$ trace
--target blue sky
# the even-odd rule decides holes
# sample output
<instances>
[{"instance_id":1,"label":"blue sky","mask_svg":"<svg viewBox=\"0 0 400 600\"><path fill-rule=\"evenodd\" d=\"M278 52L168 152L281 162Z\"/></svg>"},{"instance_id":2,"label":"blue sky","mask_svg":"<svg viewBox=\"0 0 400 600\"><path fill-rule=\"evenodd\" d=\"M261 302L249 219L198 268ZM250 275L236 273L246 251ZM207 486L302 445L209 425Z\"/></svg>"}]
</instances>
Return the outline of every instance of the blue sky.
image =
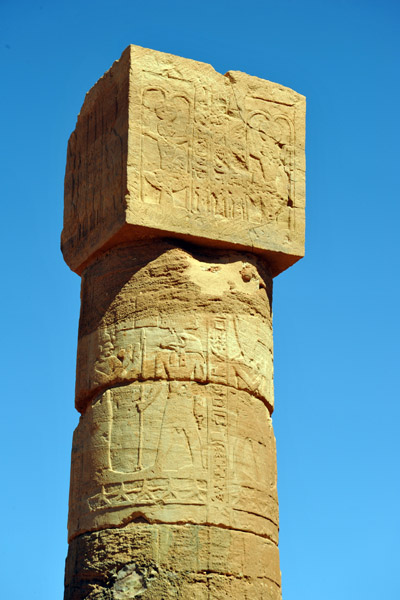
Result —
<instances>
[{"instance_id":1,"label":"blue sky","mask_svg":"<svg viewBox=\"0 0 400 600\"><path fill-rule=\"evenodd\" d=\"M307 96L307 227L306 258L275 279L274 300L276 410L273 418L277 440L281 533L280 542L284 600L394 600L400 597L399 560L399 434L400 416L399 371L399 174L400 6L395 0L255 1L151 2L90 0L78 2L0 0L1 122L0 138L2 311L3 427L0 443L4 466L1 497L2 533L0 547L3 597L9 600L62 598L71 440L77 417L74 406L75 355L79 312L79 278L64 264L59 248L63 208L63 183L67 141L87 91L131 43L211 63L217 71L239 70L286 85Z\"/></svg>"}]
</instances>

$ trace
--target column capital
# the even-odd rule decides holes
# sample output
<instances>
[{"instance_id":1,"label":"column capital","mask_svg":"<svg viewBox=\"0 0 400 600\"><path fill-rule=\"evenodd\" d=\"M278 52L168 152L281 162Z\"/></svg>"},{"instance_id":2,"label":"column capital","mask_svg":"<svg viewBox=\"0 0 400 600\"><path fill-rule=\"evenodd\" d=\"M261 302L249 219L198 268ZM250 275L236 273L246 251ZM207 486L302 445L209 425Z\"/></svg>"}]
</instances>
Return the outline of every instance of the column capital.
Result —
<instances>
[{"instance_id":1,"label":"column capital","mask_svg":"<svg viewBox=\"0 0 400 600\"><path fill-rule=\"evenodd\" d=\"M305 98L289 88L236 71L220 74L207 64L131 45L87 94L69 143L65 182L64 226L61 242L64 258L71 269L80 274L97 255L114 246L147 238L174 238L212 247L249 251L265 256L275 276L304 256L305 162Z\"/></svg>"}]
</instances>

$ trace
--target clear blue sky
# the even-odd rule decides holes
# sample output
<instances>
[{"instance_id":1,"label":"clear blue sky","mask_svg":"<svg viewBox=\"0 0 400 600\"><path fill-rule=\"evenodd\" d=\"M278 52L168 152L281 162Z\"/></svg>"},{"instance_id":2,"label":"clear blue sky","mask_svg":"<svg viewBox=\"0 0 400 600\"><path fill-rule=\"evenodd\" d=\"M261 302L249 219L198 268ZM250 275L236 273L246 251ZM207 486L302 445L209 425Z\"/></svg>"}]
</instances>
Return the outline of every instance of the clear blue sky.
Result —
<instances>
[{"instance_id":1,"label":"clear blue sky","mask_svg":"<svg viewBox=\"0 0 400 600\"><path fill-rule=\"evenodd\" d=\"M0 150L2 314L2 474L0 563L2 597L11 600L53 600L62 599L71 439L78 418L74 410L75 353L79 312L79 278L64 264L59 248L63 206L63 182L67 142L86 92L130 43L211 63L217 71L240 70L286 85L307 96L307 231L306 258L275 280L274 301L276 410L274 420L277 439L281 532L281 562L284 600L395 600L400 598L399 558L399 452L400 404L399 381L399 186L400 4L394 0L291 0L178 2L121 0L18 1L0 0L1 118Z\"/></svg>"}]
</instances>

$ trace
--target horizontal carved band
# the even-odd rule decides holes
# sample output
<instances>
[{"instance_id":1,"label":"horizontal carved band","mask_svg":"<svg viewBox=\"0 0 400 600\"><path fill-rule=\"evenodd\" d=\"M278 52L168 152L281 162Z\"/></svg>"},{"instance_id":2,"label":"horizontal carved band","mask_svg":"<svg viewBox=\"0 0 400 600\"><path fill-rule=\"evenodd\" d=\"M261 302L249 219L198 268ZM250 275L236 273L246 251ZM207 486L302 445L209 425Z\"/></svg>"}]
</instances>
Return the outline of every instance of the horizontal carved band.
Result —
<instances>
[{"instance_id":1,"label":"horizontal carved band","mask_svg":"<svg viewBox=\"0 0 400 600\"><path fill-rule=\"evenodd\" d=\"M132 384L108 390L94 400L82 417L75 433L73 447L69 530L71 538L82 532L123 524L141 517L153 522L175 522L208 523L256 533L277 542L278 528L278 509L276 491L276 464L275 441L268 409L246 392L234 390L223 385L160 381Z\"/></svg>"},{"instance_id":2,"label":"horizontal carved band","mask_svg":"<svg viewBox=\"0 0 400 600\"><path fill-rule=\"evenodd\" d=\"M127 320L108 327L99 329L81 338L79 342L78 351L76 395L77 407L83 410L88 398L93 397L98 391L120 383L157 379L221 383L240 390L245 390L262 399L272 411L273 401L272 373L273 369L272 344L272 333L269 323L257 316L243 315L236 317L225 314L194 313L178 316L170 315L164 319L159 315Z\"/></svg>"}]
</instances>

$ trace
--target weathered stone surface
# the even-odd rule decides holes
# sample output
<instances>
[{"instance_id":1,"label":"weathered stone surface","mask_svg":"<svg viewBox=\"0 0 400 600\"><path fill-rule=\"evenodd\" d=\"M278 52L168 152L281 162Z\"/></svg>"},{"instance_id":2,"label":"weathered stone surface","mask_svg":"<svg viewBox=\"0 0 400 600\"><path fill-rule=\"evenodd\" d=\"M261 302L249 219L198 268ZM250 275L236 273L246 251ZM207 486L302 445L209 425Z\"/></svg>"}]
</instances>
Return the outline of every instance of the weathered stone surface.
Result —
<instances>
[{"instance_id":1,"label":"weathered stone surface","mask_svg":"<svg viewBox=\"0 0 400 600\"><path fill-rule=\"evenodd\" d=\"M76 394L76 406L82 413L88 400L112 385L139 380L173 380L196 381L200 383L218 383L249 392L264 401L273 410L272 363L272 282L268 265L253 255L228 251L215 251L211 253L194 247L187 251L165 242L154 242L150 245L121 247L105 254L86 269L82 279L82 308L79 331Z\"/></svg>"},{"instance_id":2,"label":"weathered stone surface","mask_svg":"<svg viewBox=\"0 0 400 600\"><path fill-rule=\"evenodd\" d=\"M152 525L141 523L133 523L125 527L85 534L72 540L66 568L66 580L72 583L66 587L66 600L80 600L84 598L102 600L114 598L124 600L139 597L143 600L178 599L183 600L217 600L231 598L238 600L280 600L280 577L278 549L274 543L253 534L213 527L193 526Z\"/></svg>"},{"instance_id":3,"label":"weathered stone surface","mask_svg":"<svg viewBox=\"0 0 400 600\"><path fill-rule=\"evenodd\" d=\"M70 525L70 537L83 532L123 524L142 516L150 522L213 524L256 533L278 542L278 506L276 492L276 461L274 437L268 411L264 405L247 394L216 384L202 386L196 383L176 382L146 382L110 389L96 399L86 411L75 434L73 449Z\"/></svg>"},{"instance_id":4,"label":"weathered stone surface","mask_svg":"<svg viewBox=\"0 0 400 600\"><path fill-rule=\"evenodd\" d=\"M230 71L225 76L217 73L210 65L130 45L121 57L88 93L69 143L65 187L65 208L62 241L64 256L71 268L80 273L96 253L123 241L170 235L201 244L246 250L264 254L268 259L274 275L291 265L304 254L304 130L305 98L290 89L240 72Z\"/></svg>"},{"instance_id":5,"label":"weathered stone surface","mask_svg":"<svg viewBox=\"0 0 400 600\"><path fill-rule=\"evenodd\" d=\"M271 418L273 406L272 277L298 260L304 250L304 98L287 88L237 72L220 75L208 65L131 46L88 94L69 143L65 187L65 208L62 246L65 260L82 278L75 407L82 413L73 439L65 600L97 599L280 600L276 450Z\"/></svg>"},{"instance_id":6,"label":"weathered stone surface","mask_svg":"<svg viewBox=\"0 0 400 600\"><path fill-rule=\"evenodd\" d=\"M212 262L205 252L191 252L162 242L149 246L120 248L99 258L84 273L78 360L78 372L89 376L88 383L77 388L78 407L83 413L74 437L72 465L69 529L70 538L85 532L125 524L141 516L150 522L212 524L262 535L278 543L278 507L276 491L276 453L270 413L272 409L272 329L270 303L272 281L264 262L236 252L215 251ZM142 296L141 308L136 300Z\"/></svg>"}]
</instances>

